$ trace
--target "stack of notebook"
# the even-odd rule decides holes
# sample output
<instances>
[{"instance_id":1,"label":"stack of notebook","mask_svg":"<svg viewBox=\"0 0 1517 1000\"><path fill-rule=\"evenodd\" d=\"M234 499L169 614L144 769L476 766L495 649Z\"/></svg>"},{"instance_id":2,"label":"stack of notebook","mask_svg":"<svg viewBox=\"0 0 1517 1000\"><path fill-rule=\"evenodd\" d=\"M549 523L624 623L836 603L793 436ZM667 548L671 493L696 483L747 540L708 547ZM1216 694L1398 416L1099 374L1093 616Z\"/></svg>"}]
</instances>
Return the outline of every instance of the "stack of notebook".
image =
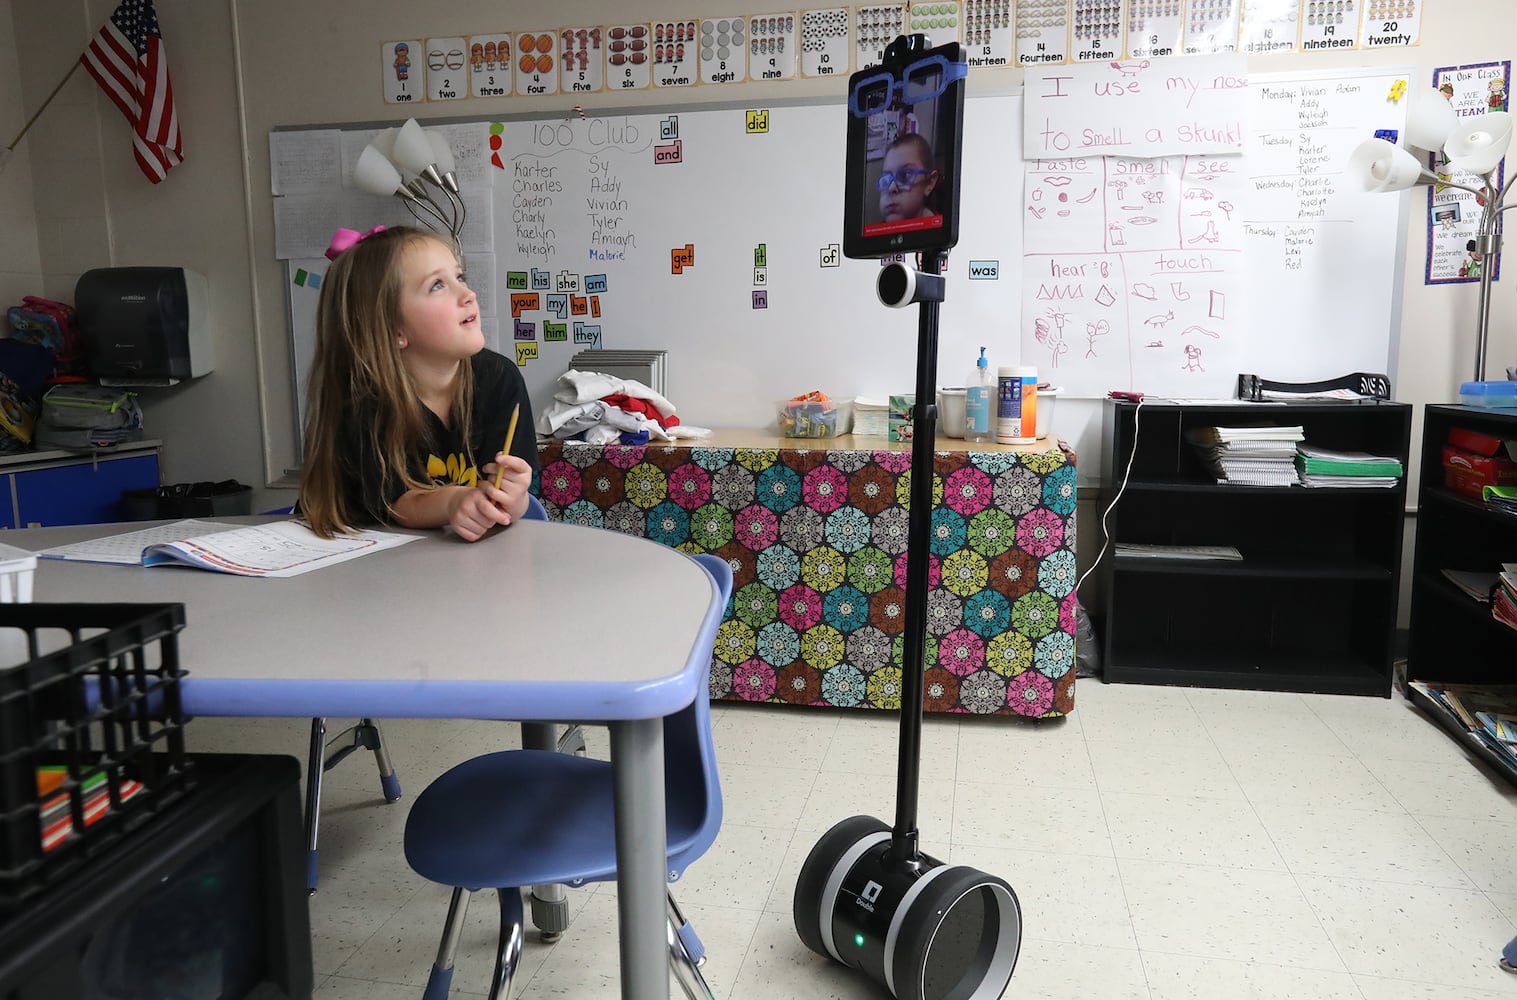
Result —
<instances>
[{"instance_id":1,"label":"stack of notebook","mask_svg":"<svg viewBox=\"0 0 1517 1000\"><path fill-rule=\"evenodd\" d=\"M599 372L623 379L640 382L661 395L665 395L666 367L667 350L647 350L626 349L622 350L589 350L577 352L570 360L569 368L575 370Z\"/></svg>"},{"instance_id":2,"label":"stack of notebook","mask_svg":"<svg viewBox=\"0 0 1517 1000\"><path fill-rule=\"evenodd\" d=\"M1222 484L1253 486L1290 486L1298 482L1293 462L1296 454L1296 444L1304 440L1304 429L1299 426L1270 426L1224 427L1197 427L1186 432L1186 440L1196 447L1202 459Z\"/></svg>"},{"instance_id":3,"label":"stack of notebook","mask_svg":"<svg viewBox=\"0 0 1517 1000\"><path fill-rule=\"evenodd\" d=\"M1365 452L1333 450L1303 443L1296 447L1295 466L1303 485L1310 487L1395 487L1403 474L1402 463L1395 457L1373 455Z\"/></svg>"},{"instance_id":4,"label":"stack of notebook","mask_svg":"<svg viewBox=\"0 0 1517 1000\"><path fill-rule=\"evenodd\" d=\"M1498 586L1494 590L1492 598L1492 617L1517 630L1517 564L1503 564Z\"/></svg>"}]
</instances>

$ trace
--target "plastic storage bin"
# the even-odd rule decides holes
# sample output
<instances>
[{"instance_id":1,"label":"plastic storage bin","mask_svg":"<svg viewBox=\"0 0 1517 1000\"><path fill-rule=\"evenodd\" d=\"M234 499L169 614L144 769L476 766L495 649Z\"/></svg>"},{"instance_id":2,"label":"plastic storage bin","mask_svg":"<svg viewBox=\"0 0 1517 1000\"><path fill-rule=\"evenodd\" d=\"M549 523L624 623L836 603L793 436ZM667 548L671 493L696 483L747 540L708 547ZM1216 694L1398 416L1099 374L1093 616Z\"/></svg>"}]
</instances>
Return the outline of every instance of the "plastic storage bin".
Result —
<instances>
[{"instance_id":1,"label":"plastic storage bin","mask_svg":"<svg viewBox=\"0 0 1517 1000\"><path fill-rule=\"evenodd\" d=\"M820 394L810 394L820 398L801 397L776 403L777 421L782 435L789 438L831 438L848 432L848 410L842 405Z\"/></svg>"},{"instance_id":2,"label":"plastic storage bin","mask_svg":"<svg viewBox=\"0 0 1517 1000\"><path fill-rule=\"evenodd\" d=\"M1460 401L1465 405L1492 408L1517 408L1517 381L1510 380L1492 381L1466 382L1460 386Z\"/></svg>"},{"instance_id":3,"label":"plastic storage bin","mask_svg":"<svg viewBox=\"0 0 1517 1000\"><path fill-rule=\"evenodd\" d=\"M191 784L184 748L177 633L184 625L183 605L0 603L0 633L22 634L29 659L0 666L0 912L14 909L180 796Z\"/></svg>"}]
</instances>

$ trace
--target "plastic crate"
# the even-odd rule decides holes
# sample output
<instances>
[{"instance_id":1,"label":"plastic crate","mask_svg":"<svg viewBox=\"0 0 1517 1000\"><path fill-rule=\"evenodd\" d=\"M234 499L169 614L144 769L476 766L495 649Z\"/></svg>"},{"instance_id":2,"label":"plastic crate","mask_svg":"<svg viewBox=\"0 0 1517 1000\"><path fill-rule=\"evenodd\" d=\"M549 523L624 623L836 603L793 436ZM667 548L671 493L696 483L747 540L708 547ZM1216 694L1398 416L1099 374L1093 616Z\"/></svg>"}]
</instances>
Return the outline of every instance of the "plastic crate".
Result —
<instances>
[{"instance_id":1,"label":"plastic crate","mask_svg":"<svg viewBox=\"0 0 1517 1000\"><path fill-rule=\"evenodd\" d=\"M16 604L0 604L0 633L25 641L26 658L18 664L0 664L0 911L12 909L65 875L175 800L190 787L192 777L184 748L177 632L184 627L184 608L178 604ZM61 768L62 782L57 789L38 795L38 767ZM48 824L55 842L43 849L43 803L66 803L67 811L56 807Z\"/></svg>"}]
</instances>

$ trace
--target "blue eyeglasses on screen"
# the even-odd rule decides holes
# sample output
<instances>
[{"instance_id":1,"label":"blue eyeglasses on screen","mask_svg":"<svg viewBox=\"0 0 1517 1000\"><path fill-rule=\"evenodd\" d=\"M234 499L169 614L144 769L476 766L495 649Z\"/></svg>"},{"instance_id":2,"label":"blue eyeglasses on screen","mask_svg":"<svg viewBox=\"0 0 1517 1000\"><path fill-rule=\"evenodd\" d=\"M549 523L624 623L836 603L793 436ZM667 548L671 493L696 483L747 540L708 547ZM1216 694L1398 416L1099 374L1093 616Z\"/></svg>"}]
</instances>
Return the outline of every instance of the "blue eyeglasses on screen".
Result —
<instances>
[{"instance_id":1,"label":"blue eyeglasses on screen","mask_svg":"<svg viewBox=\"0 0 1517 1000\"><path fill-rule=\"evenodd\" d=\"M933 173L932 169L921 169L910 167L904 167L894 172L883 172L877 181L877 190L882 193L886 191L893 185L903 190L911 187L918 181Z\"/></svg>"},{"instance_id":2,"label":"blue eyeglasses on screen","mask_svg":"<svg viewBox=\"0 0 1517 1000\"><path fill-rule=\"evenodd\" d=\"M908 65L901 74L900 79L888 72L882 72L859 81L849 92L849 110L856 117L865 118L884 113L897 95L904 104L913 105L939 97L951 83L967 77L968 65L964 62L951 62L943 54L933 54Z\"/></svg>"}]
</instances>

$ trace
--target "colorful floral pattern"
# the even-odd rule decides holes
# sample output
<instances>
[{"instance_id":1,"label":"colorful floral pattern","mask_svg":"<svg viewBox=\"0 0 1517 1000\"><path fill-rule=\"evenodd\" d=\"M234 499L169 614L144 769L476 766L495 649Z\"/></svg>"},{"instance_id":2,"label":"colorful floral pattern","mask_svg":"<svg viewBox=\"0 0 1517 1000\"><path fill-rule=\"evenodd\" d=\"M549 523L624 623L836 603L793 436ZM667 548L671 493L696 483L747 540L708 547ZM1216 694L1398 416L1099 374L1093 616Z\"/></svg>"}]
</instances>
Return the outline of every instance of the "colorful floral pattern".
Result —
<instances>
[{"instance_id":1,"label":"colorful floral pattern","mask_svg":"<svg viewBox=\"0 0 1517 1000\"><path fill-rule=\"evenodd\" d=\"M716 637L711 682L713 699L897 710L901 702L910 454L899 451L547 444L541 447L538 495L553 518L643 536L689 553L714 553L734 567L734 597ZM936 452L924 663L924 707L927 712L1058 716L1074 707L1075 465L1071 451L1035 452Z\"/></svg>"}]
</instances>

